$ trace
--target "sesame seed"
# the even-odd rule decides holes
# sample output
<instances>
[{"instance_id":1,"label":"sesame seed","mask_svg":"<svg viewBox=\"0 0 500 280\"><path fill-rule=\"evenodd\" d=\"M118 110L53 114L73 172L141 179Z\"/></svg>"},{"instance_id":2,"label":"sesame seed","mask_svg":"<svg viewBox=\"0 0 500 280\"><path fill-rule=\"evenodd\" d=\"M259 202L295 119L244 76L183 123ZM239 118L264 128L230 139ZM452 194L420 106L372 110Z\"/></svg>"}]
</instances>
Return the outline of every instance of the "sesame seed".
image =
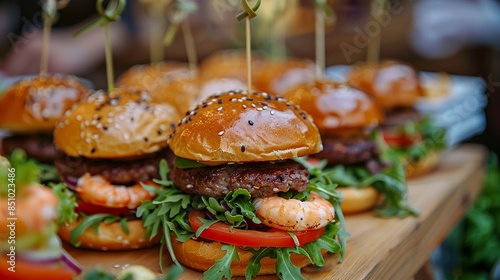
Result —
<instances>
[{"instance_id":1,"label":"sesame seed","mask_svg":"<svg viewBox=\"0 0 500 280\"><path fill-rule=\"evenodd\" d=\"M96 140L99 139L99 135L97 134L95 134L91 137Z\"/></svg>"},{"instance_id":2,"label":"sesame seed","mask_svg":"<svg viewBox=\"0 0 500 280\"><path fill-rule=\"evenodd\" d=\"M275 111L273 110L271 110L270 113L272 115L274 115Z\"/></svg>"},{"instance_id":3,"label":"sesame seed","mask_svg":"<svg viewBox=\"0 0 500 280\"><path fill-rule=\"evenodd\" d=\"M115 129L120 129L120 125L118 124L116 124L114 125Z\"/></svg>"},{"instance_id":4,"label":"sesame seed","mask_svg":"<svg viewBox=\"0 0 500 280\"><path fill-rule=\"evenodd\" d=\"M190 189L194 187L193 184L187 184L186 187L188 189Z\"/></svg>"},{"instance_id":5,"label":"sesame seed","mask_svg":"<svg viewBox=\"0 0 500 280\"><path fill-rule=\"evenodd\" d=\"M95 153L96 149L94 148L92 148L91 151L91 153Z\"/></svg>"},{"instance_id":6,"label":"sesame seed","mask_svg":"<svg viewBox=\"0 0 500 280\"><path fill-rule=\"evenodd\" d=\"M253 103L251 103L251 106L254 108L257 106Z\"/></svg>"},{"instance_id":7,"label":"sesame seed","mask_svg":"<svg viewBox=\"0 0 500 280\"><path fill-rule=\"evenodd\" d=\"M246 108L248 107L244 104L242 105L245 110Z\"/></svg>"},{"instance_id":8,"label":"sesame seed","mask_svg":"<svg viewBox=\"0 0 500 280\"><path fill-rule=\"evenodd\" d=\"M223 107L218 107L217 109L218 111L222 111L223 109Z\"/></svg>"},{"instance_id":9,"label":"sesame seed","mask_svg":"<svg viewBox=\"0 0 500 280\"><path fill-rule=\"evenodd\" d=\"M86 143L90 144L91 143L91 139L89 138L87 138L85 139Z\"/></svg>"},{"instance_id":10,"label":"sesame seed","mask_svg":"<svg viewBox=\"0 0 500 280\"><path fill-rule=\"evenodd\" d=\"M123 135L124 140L126 140L126 141L130 139L130 135L126 133Z\"/></svg>"},{"instance_id":11,"label":"sesame seed","mask_svg":"<svg viewBox=\"0 0 500 280\"><path fill-rule=\"evenodd\" d=\"M245 152L246 149L244 145L242 145L241 148L241 152Z\"/></svg>"},{"instance_id":12,"label":"sesame seed","mask_svg":"<svg viewBox=\"0 0 500 280\"><path fill-rule=\"evenodd\" d=\"M268 109L268 106L263 106L264 111L265 110Z\"/></svg>"},{"instance_id":13,"label":"sesame seed","mask_svg":"<svg viewBox=\"0 0 500 280\"><path fill-rule=\"evenodd\" d=\"M252 120L248 120L248 124L250 125L254 125L254 122Z\"/></svg>"},{"instance_id":14,"label":"sesame seed","mask_svg":"<svg viewBox=\"0 0 500 280\"><path fill-rule=\"evenodd\" d=\"M82 139L85 138L85 133L82 131L80 134L80 136Z\"/></svg>"},{"instance_id":15,"label":"sesame seed","mask_svg":"<svg viewBox=\"0 0 500 280\"><path fill-rule=\"evenodd\" d=\"M220 136L222 136L224 133L224 131L221 131L217 134Z\"/></svg>"},{"instance_id":16,"label":"sesame seed","mask_svg":"<svg viewBox=\"0 0 500 280\"><path fill-rule=\"evenodd\" d=\"M260 108L257 108L257 111L262 111L264 109Z\"/></svg>"},{"instance_id":17,"label":"sesame seed","mask_svg":"<svg viewBox=\"0 0 500 280\"><path fill-rule=\"evenodd\" d=\"M112 267L117 268L121 267L120 266L119 264L116 264Z\"/></svg>"},{"instance_id":18,"label":"sesame seed","mask_svg":"<svg viewBox=\"0 0 500 280\"><path fill-rule=\"evenodd\" d=\"M280 190L276 187L274 188L273 189L274 192L276 192Z\"/></svg>"},{"instance_id":19,"label":"sesame seed","mask_svg":"<svg viewBox=\"0 0 500 280\"><path fill-rule=\"evenodd\" d=\"M82 121L82 116L81 115L77 115L76 118L77 121Z\"/></svg>"}]
</instances>

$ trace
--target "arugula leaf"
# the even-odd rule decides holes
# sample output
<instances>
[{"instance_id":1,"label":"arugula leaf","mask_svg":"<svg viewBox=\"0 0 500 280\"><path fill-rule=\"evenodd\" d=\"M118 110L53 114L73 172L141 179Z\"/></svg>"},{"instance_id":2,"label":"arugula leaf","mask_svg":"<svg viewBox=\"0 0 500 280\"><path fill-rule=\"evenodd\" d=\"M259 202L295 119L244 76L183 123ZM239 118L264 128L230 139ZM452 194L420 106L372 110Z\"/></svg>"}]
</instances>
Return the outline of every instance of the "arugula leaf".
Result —
<instances>
[{"instance_id":1,"label":"arugula leaf","mask_svg":"<svg viewBox=\"0 0 500 280\"><path fill-rule=\"evenodd\" d=\"M58 198L58 204L57 213L59 214L58 221L57 220L58 225L62 225L68 223L70 223L76 220L78 216L75 211L75 208L77 205L75 197L63 182L58 184L50 184L49 186L53 191Z\"/></svg>"},{"instance_id":2,"label":"arugula leaf","mask_svg":"<svg viewBox=\"0 0 500 280\"><path fill-rule=\"evenodd\" d=\"M101 222L108 224L119 221L122 226L123 231L128 234L128 228L125 221L125 227L123 227L123 220L132 219L129 217L125 218L113 215L103 213L103 214L86 215L79 213L82 218L78 226L73 229L70 233L70 241L75 247L79 247L82 243L77 238L84 233L91 226L95 232L98 233L98 227Z\"/></svg>"},{"instance_id":3,"label":"arugula leaf","mask_svg":"<svg viewBox=\"0 0 500 280\"><path fill-rule=\"evenodd\" d=\"M208 280L217 280L225 278L227 279L231 279L232 275L230 268L231 264L233 260L238 260L238 256L236 246L232 245L224 245L221 249L227 251L223 258L220 259L215 262L214 265L204 272L203 279Z\"/></svg>"},{"instance_id":4,"label":"arugula leaf","mask_svg":"<svg viewBox=\"0 0 500 280\"><path fill-rule=\"evenodd\" d=\"M175 162L175 166L178 168L182 169L195 168L202 167L206 167L206 165L202 163L195 161L179 157L176 157Z\"/></svg>"},{"instance_id":5,"label":"arugula leaf","mask_svg":"<svg viewBox=\"0 0 500 280\"><path fill-rule=\"evenodd\" d=\"M293 249L288 248L284 249L275 251L277 252L276 272L279 279L305 279L301 274L300 268L294 265L290 260L290 254Z\"/></svg>"}]
</instances>

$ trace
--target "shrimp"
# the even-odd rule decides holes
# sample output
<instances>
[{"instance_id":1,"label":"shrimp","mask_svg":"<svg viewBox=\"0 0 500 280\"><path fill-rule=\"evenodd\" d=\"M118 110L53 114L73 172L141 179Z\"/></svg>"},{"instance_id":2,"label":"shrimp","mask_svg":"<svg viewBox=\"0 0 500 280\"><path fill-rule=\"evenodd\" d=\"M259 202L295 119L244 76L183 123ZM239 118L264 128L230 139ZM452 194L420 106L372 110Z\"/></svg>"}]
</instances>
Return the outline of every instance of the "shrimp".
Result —
<instances>
[{"instance_id":1,"label":"shrimp","mask_svg":"<svg viewBox=\"0 0 500 280\"><path fill-rule=\"evenodd\" d=\"M103 177L98 175L92 176L88 173L85 173L78 181L76 191L80 196L83 201L97 205L113 208L118 208L127 207L130 209L134 209L138 207L142 201L150 201L154 198L155 194L143 188L140 183L137 183L132 186L114 185L107 181ZM151 181L147 181L143 183L156 187L159 187Z\"/></svg>"},{"instance_id":2,"label":"shrimp","mask_svg":"<svg viewBox=\"0 0 500 280\"><path fill-rule=\"evenodd\" d=\"M40 232L46 229L58 216L57 211L58 199L50 189L34 184L24 188L19 192L19 196L16 200L16 209L15 214L18 219L16 229L19 232L31 231L36 232ZM2 198L0 201L0 225L2 228L8 224L8 218L12 218L11 214L8 210L10 205L7 198ZM6 236L0 235L0 240Z\"/></svg>"},{"instance_id":3,"label":"shrimp","mask_svg":"<svg viewBox=\"0 0 500 280\"><path fill-rule=\"evenodd\" d=\"M334 208L331 203L315 192L310 192L310 201L302 201L295 199L287 199L276 196L261 198L257 198L253 200L253 204L256 210L256 214L262 221L265 225L270 227L288 231L300 231L316 229L324 227L334 219Z\"/></svg>"}]
</instances>

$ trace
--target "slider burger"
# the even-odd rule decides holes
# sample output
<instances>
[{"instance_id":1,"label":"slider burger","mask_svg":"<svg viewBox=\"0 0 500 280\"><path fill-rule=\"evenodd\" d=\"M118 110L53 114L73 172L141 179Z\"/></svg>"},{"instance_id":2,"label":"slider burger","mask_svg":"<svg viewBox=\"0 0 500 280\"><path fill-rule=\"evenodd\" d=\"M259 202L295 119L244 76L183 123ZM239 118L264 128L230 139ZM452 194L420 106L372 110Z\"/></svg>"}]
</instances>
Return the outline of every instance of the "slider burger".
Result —
<instances>
[{"instance_id":1,"label":"slider burger","mask_svg":"<svg viewBox=\"0 0 500 280\"><path fill-rule=\"evenodd\" d=\"M414 210L406 205L406 190L404 170L397 156L391 156L391 151L385 147L383 140L377 138L378 134L378 125L382 120L382 113L370 97L358 90L329 80L317 80L312 83L306 83L295 87L285 94L285 98L298 105L311 115L321 134L323 145L323 151L309 157L326 161L326 172L330 173L332 181L340 186L339 190L345 196L341 206L344 213L348 214L362 212L370 209L379 204L379 194L383 195L384 201L378 210L381 215L387 216L415 214Z\"/></svg>"},{"instance_id":2,"label":"slider burger","mask_svg":"<svg viewBox=\"0 0 500 280\"><path fill-rule=\"evenodd\" d=\"M163 239L174 262L203 272L210 278L228 278L238 276L254 277L261 274L275 274L284 279L300 278L300 268L311 263L319 267L324 266L323 254L340 252L342 257L345 250L345 227L339 205L339 196L333 187L320 180L308 180L309 170L293 159L322 151L319 133L311 118L297 106L281 98L258 92L229 91L208 97L195 106L179 123L173 133L170 142L170 152L166 162L161 163L161 180L154 180L164 188L160 189L149 188L159 194L153 202L144 202L139 208L137 213L143 220L152 238L157 236L159 227L163 229Z\"/></svg>"},{"instance_id":3,"label":"slider burger","mask_svg":"<svg viewBox=\"0 0 500 280\"><path fill-rule=\"evenodd\" d=\"M385 116L382 125L384 140L397 152L407 165L407 173L409 177L426 173L436 166L439 160L439 151L445 147L444 130L433 126L430 119L425 117L413 107L423 95L417 72L411 66L395 61L385 61L379 64L368 64L354 67L348 78L347 83L352 86L360 89L373 97L379 106L383 108Z\"/></svg>"},{"instance_id":4,"label":"slider burger","mask_svg":"<svg viewBox=\"0 0 500 280\"><path fill-rule=\"evenodd\" d=\"M76 77L57 75L38 76L22 80L12 85L4 92L0 94L0 128L9 131L12 135L0 140L0 151L1 155L10 155L14 149L19 148L25 151L28 157L35 159L41 164L40 169L48 171L42 175L42 182L59 180L57 175L50 171L51 167L46 164L53 164L57 152L53 144L52 134L57 121L70 108L85 97L89 90Z\"/></svg>"},{"instance_id":5,"label":"slider burger","mask_svg":"<svg viewBox=\"0 0 500 280\"><path fill-rule=\"evenodd\" d=\"M73 280L81 271L81 267L63 250L61 242L56 233L58 224L64 221L67 214L58 211L64 208L63 204L72 202L68 200L58 200L58 196L49 188L45 188L37 183L38 171L36 163L32 160L27 160L24 152L17 150L12 153L10 164L6 158L0 157L0 206L0 279L19 280L31 279L35 280L56 279L62 279ZM53 188L61 191L61 186L57 185Z\"/></svg>"},{"instance_id":6,"label":"slider burger","mask_svg":"<svg viewBox=\"0 0 500 280\"><path fill-rule=\"evenodd\" d=\"M57 124L54 134L54 140L57 147L61 152L55 163L63 179L74 192L77 199L76 211L78 219L60 228L59 233L63 240L82 247L100 250L120 250L140 248L156 244L158 240L147 240L140 220L134 218L136 208L144 201L151 201L154 197L154 193L144 189L139 182L144 182L154 186L150 179L158 177L158 165L166 150L169 135L179 118L174 108L166 104L152 104L148 95L144 92L118 89L110 93L97 92L67 113ZM97 231L91 229L97 226Z\"/></svg>"}]
</instances>

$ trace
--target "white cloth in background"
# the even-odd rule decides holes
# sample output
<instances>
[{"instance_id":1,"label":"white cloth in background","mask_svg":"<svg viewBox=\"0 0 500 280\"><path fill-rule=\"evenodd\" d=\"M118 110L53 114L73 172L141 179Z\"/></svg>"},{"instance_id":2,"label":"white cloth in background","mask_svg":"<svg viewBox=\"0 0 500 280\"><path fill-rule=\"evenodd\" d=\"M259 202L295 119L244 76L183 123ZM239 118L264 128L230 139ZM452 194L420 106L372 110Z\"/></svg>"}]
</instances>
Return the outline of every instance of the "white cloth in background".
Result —
<instances>
[{"instance_id":1,"label":"white cloth in background","mask_svg":"<svg viewBox=\"0 0 500 280\"><path fill-rule=\"evenodd\" d=\"M448 57L454 54L466 46L477 45L488 45L500 50L500 3L492 0L422 0L416 3L414 14L414 22L413 31L411 37L411 43L416 52L425 57L432 58L437 58Z\"/></svg>"}]
</instances>

